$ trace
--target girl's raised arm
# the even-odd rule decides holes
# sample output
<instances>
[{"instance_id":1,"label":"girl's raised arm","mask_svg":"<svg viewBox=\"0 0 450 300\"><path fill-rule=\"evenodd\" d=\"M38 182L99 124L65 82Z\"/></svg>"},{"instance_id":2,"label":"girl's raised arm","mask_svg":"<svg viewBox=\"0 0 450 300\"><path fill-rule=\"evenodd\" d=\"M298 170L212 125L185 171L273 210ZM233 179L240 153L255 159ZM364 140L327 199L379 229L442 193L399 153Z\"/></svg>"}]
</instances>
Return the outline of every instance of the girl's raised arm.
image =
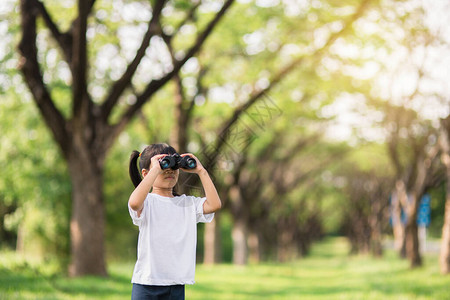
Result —
<instances>
[{"instance_id":1,"label":"girl's raised arm","mask_svg":"<svg viewBox=\"0 0 450 300\"><path fill-rule=\"evenodd\" d=\"M143 180L139 184L132 193L129 198L128 203L131 209L138 212L138 217L141 214L143 207L144 202L154 183L156 178L163 172L159 164L159 159L167 155L165 153L160 155L156 155L151 158L150 170L144 169L142 171Z\"/></svg>"},{"instance_id":2,"label":"girl's raised arm","mask_svg":"<svg viewBox=\"0 0 450 300\"><path fill-rule=\"evenodd\" d=\"M205 192L206 200L203 205L203 213L206 214L212 213L220 209L222 205L220 198L214 184L209 175L207 171L202 165L198 159L193 154L187 153L180 156L185 156L187 155L193 157L197 162L197 168L190 170L182 169L185 171L191 173L195 173L199 175L202 184Z\"/></svg>"},{"instance_id":3,"label":"girl's raised arm","mask_svg":"<svg viewBox=\"0 0 450 300\"><path fill-rule=\"evenodd\" d=\"M207 171L203 168L198 174L202 183L203 187L205 191L206 200L203 205L203 213L206 214L212 213L220 209L222 205L220 198L214 184L211 179Z\"/></svg>"}]
</instances>

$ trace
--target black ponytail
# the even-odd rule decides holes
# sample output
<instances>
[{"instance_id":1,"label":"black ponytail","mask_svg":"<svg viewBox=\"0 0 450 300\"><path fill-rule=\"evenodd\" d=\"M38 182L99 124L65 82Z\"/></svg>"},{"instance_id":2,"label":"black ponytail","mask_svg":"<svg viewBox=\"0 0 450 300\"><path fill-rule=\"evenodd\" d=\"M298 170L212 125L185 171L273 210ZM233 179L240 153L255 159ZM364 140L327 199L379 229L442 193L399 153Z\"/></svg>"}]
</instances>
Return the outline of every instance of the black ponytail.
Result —
<instances>
[{"instance_id":1,"label":"black ponytail","mask_svg":"<svg viewBox=\"0 0 450 300\"><path fill-rule=\"evenodd\" d=\"M142 180L140 172L137 165L137 161L140 155L140 154L138 151L134 150L130 156L129 173L131 180L136 188L140 183Z\"/></svg>"}]
</instances>

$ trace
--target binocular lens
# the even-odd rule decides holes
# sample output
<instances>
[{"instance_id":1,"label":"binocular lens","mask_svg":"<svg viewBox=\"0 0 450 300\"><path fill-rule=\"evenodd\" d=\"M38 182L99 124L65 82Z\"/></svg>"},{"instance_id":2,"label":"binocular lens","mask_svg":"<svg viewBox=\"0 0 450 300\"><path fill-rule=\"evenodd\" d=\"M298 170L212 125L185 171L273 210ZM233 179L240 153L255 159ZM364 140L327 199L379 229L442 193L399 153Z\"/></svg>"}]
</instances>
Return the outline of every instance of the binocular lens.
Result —
<instances>
[{"instance_id":1,"label":"binocular lens","mask_svg":"<svg viewBox=\"0 0 450 300\"><path fill-rule=\"evenodd\" d=\"M189 169L193 169L196 168L196 161L193 159L187 159L187 160L186 164Z\"/></svg>"},{"instance_id":2,"label":"binocular lens","mask_svg":"<svg viewBox=\"0 0 450 300\"><path fill-rule=\"evenodd\" d=\"M163 158L159 161L161 169L166 169L170 168L174 170L178 169L179 168L190 169L194 169L197 167L196 160L191 157L181 157L179 154L175 153L175 154L168 156L167 156Z\"/></svg>"},{"instance_id":3,"label":"binocular lens","mask_svg":"<svg viewBox=\"0 0 450 300\"><path fill-rule=\"evenodd\" d=\"M160 162L160 165L162 169L166 169L170 167L170 161L166 159L162 159Z\"/></svg>"}]
</instances>

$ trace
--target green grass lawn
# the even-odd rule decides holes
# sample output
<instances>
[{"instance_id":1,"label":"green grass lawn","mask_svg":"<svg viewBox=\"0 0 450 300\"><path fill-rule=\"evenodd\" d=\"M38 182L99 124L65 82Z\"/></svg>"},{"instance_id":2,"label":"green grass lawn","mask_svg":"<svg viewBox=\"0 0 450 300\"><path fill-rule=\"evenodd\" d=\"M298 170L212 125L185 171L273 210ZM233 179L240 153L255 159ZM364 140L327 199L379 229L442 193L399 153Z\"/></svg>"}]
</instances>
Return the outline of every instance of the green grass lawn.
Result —
<instances>
[{"instance_id":1,"label":"green grass lawn","mask_svg":"<svg viewBox=\"0 0 450 300\"><path fill-rule=\"evenodd\" d=\"M425 266L411 271L407 261L398 259L396 254L388 251L383 259L378 260L367 256L347 256L348 249L344 239L326 239L314 247L310 256L290 264L264 264L241 267L225 264L212 266L198 265L195 285L186 287L186 299L193 299L396 299L450 299L450 276L442 276L439 272L437 255L426 255ZM49 268L31 264L15 258L11 253L5 253L0 260L0 299L130 299L131 289L130 279L134 263L110 263L108 278L88 277L72 279L56 275Z\"/></svg>"}]
</instances>

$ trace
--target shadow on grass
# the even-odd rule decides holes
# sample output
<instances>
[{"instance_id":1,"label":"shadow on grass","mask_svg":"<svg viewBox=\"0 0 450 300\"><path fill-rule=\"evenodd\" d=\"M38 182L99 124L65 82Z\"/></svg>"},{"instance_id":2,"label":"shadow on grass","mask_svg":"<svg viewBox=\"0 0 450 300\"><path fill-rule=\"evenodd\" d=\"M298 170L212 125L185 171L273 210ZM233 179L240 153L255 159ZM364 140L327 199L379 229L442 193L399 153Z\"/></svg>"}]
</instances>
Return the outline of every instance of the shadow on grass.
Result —
<instances>
[{"instance_id":1,"label":"shadow on grass","mask_svg":"<svg viewBox=\"0 0 450 300\"><path fill-rule=\"evenodd\" d=\"M25 295L34 295L32 299L58 299L75 298L79 297L87 299L128 299L131 295L131 287L130 278L125 276L112 273L109 277L101 277L89 276L77 278L70 278L56 274L49 276L41 274L38 270L25 266L11 270L0 266L0 299L27 298Z\"/></svg>"},{"instance_id":2,"label":"shadow on grass","mask_svg":"<svg viewBox=\"0 0 450 300\"><path fill-rule=\"evenodd\" d=\"M72 295L83 295L91 297L108 299L112 296L121 296L124 298L131 296L131 288L130 279L121 276L111 275L108 277L99 277L89 276L78 278L72 278L62 277L49 279L50 283L54 289L62 293Z\"/></svg>"},{"instance_id":3,"label":"shadow on grass","mask_svg":"<svg viewBox=\"0 0 450 300\"><path fill-rule=\"evenodd\" d=\"M281 288L277 287L272 287L269 285L255 289L246 289L244 282L242 286L229 287L229 290L222 290L217 288L217 287L198 284L194 287L195 291L196 299L222 299L295 299L312 295L319 296L323 296L323 299L333 299L332 297L338 294L353 292L354 288L342 286L329 286L313 287L297 286L293 285Z\"/></svg>"},{"instance_id":4,"label":"shadow on grass","mask_svg":"<svg viewBox=\"0 0 450 300\"><path fill-rule=\"evenodd\" d=\"M22 270L18 273L17 270L12 271L4 268L0 268L0 291L4 292L5 291L21 291L26 290L32 292L50 292L54 289L47 283L45 279L38 277L31 269L27 270Z\"/></svg>"},{"instance_id":5,"label":"shadow on grass","mask_svg":"<svg viewBox=\"0 0 450 300\"><path fill-rule=\"evenodd\" d=\"M391 272L378 273L370 280L368 280L368 288L386 296L389 296L393 298L403 296L406 294L412 295L415 297L420 297L427 298L431 296L431 299L450 299L450 291L449 280L444 276L427 274L419 270L414 270L407 269ZM414 272L421 272L423 276L413 276Z\"/></svg>"}]
</instances>

